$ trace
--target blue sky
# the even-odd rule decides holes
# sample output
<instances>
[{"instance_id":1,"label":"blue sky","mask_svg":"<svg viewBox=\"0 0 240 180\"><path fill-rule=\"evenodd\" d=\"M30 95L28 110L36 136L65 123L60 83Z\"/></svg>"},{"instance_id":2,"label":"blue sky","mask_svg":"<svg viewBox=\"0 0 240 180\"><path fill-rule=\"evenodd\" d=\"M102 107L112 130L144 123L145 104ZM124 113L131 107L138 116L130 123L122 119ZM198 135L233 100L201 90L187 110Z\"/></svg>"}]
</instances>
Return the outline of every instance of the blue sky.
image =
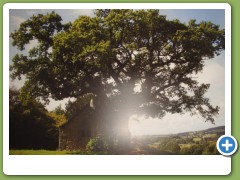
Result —
<instances>
[{"instance_id":1,"label":"blue sky","mask_svg":"<svg viewBox=\"0 0 240 180\"><path fill-rule=\"evenodd\" d=\"M225 89L225 83L224 79L225 71L225 54L223 51L219 56L207 62L205 67L202 73L197 75L200 82L210 83L211 87L207 93L206 96L210 98L211 102L214 106L220 106L220 111L219 115L216 120L216 125L212 125L212 124L208 122L204 122L204 119L198 116L191 116L188 114L182 115L176 114L174 115L168 114L162 119L146 119L142 117L136 117L141 120L138 122L130 120L129 126L131 131L133 135L152 134L166 134L183 132L187 131L200 130L217 126L225 124L224 118L225 112L225 101L224 97ZM175 9L164 9L159 11L162 15L166 15L166 18L171 20L174 19L178 19L182 22L187 23L191 19L196 19L197 22L204 21L210 21L216 24L220 25L221 30L225 28L225 18L224 10L198 9L183 9L179 10ZM34 14L38 14L39 13L44 14L53 10L47 10L46 9L40 10L10 10L10 20L9 24L10 32L12 32L19 27L20 23L26 20ZM54 10L58 14L62 17L64 23L65 22L74 21L78 16L83 15L94 16L93 10L87 10L89 9L81 10L77 9L75 10ZM46 107L50 110L52 110L61 103L63 108L68 99L61 101L55 101L51 100L50 104ZM24 77L22 81L10 81L10 87L13 86L19 88L23 85L24 81ZM9 56L11 65L11 60L14 55L20 52L15 48L10 45L10 52ZM25 49L28 50L32 48L37 42L33 42ZM10 38L10 42L12 41Z\"/></svg>"},{"instance_id":2,"label":"blue sky","mask_svg":"<svg viewBox=\"0 0 240 180\"><path fill-rule=\"evenodd\" d=\"M196 22L205 21L210 21L221 26L219 27L223 29L225 26L225 15L224 11L226 10L210 9L211 10L207 9L203 10L204 9L181 9L177 10L175 9L171 10L167 9L168 10L160 10L160 13L164 15L165 14L167 15L167 19L171 19L170 20L174 19L178 19L182 22L188 23L189 19L195 19L198 21Z\"/></svg>"}]
</instances>

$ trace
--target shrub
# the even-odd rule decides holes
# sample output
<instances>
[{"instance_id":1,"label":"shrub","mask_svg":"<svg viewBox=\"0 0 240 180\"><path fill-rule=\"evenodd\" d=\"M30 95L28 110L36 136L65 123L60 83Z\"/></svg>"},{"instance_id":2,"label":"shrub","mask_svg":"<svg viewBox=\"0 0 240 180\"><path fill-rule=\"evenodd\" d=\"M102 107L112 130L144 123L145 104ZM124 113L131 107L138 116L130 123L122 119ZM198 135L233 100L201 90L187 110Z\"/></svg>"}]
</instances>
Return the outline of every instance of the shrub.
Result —
<instances>
[{"instance_id":1,"label":"shrub","mask_svg":"<svg viewBox=\"0 0 240 180\"><path fill-rule=\"evenodd\" d=\"M201 155L203 151L203 149L202 145L197 144L193 144L188 147L187 146L182 148L181 150L181 154L190 155Z\"/></svg>"},{"instance_id":2,"label":"shrub","mask_svg":"<svg viewBox=\"0 0 240 180\"><path fill-rule=\"evenodd\" d=\"M106 139L98 137L94 138L91 138L87 144L86 147L87 150L93 152L104 152L109 151L109 144Z\"/></svg>"},{"instance_id":3,"label":"shrub","mask_svg":"<svg viewBox=\"0 0 240 180\"><path fill-rule=\"evenodd\" d=\"M158 145L158 149L162 151L167 151L173 153L179 153L180 151L180 147L178 143L177 144L176 140L172 139L174 140L169 140L161 141L163 142Z\"/></svg>"}]
</instances>

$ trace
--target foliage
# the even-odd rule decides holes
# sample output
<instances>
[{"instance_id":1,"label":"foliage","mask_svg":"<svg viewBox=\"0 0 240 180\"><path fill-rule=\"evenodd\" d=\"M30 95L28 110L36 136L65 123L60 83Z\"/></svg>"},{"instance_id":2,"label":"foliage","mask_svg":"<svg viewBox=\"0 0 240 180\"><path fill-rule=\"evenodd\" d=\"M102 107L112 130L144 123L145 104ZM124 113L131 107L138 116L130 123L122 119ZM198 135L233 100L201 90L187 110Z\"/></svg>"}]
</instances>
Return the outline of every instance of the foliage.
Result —
<instances>
[{"instance_id":1,"label":"foliage","mask_svg":"<svg viewBox=\"0 0 240 180\"><path fill-rule=\"evenodd\" d=\"M9 100L10 98L9 125L9 135L10 139L9 141L10 145L9 146L10 149L56 149L58 144L58 132L54 124L54 120L46 114L47 112L42 104L34 99L30 99L26 102L23 103L20 98L20 92L14 89L10 89L10 95Z\"/></svg>"},{"instance_id":2,"label":"foliage","mask_svg":"<svg viewBox=\"0 0 240 180\"><path fill-rule=\"evenodd\" d=\"M216 142L214 141L210 142L208 142L205 147L203 151L203 154L211 155L214 154L219 154L219 153L216 146Z\"/></svg>"},{"instance_id":3,"label":"foliage","mask_svg":"<svg viewBox=\"0 0 240 180\"><path fill-rule=\"evenodd\" d=\"M159 147L159 149L163 151L167 151L178 154L180 152L180 148L178 143L174 140L172 140L168 141L170 140L166 141L165 142L160 144Z\"/></svg>"},{"instance_id":4,"label":"foliage","mask_svg":"<svg viewBox=\"0 0 240 180\"><path fill-rule=\"evenodd\" d=\"M181 153L187 155L198 155L202 154L203 150L203 147L201 145L197 144L192 144L194 145L190 145L189 147L184 147L181 149Z\"/></svg>"},{"instance_id":5,"label":"foliage","mask_svg":"<svg viewBox=\"0 0 240 180\"><path fill-rule=\"evenodd\" d=\"M54 124L56 127L59 127L67 122L67 119L65 115L63 114L58 114L54 112L51 112L47 113L49 117L50 117L55 121Z\"/></svg>"},{"instance_id":6,"label":"foliage","mask_svg":"<svg viewBox=\"0 0 240 180\"><path fill-rule=\"evenodd\" d=\"M60 105L56 107L53 111L47 113L47 115L51 117L55 122L55 126L58 127L59 127L67 122L67 118L65 114L65 111L62 109L61 104Z\"/></svg>"},{"instance_id":7,"label":"foliage","mask_svg":"<svg viewBox=\"0 0 240 180\"><path fill-rule=\"evenodd\" d=\"M214 116L218 114L219 108L211 105L209 99L204 96L210 86L209 84L201 84L193 76L203 70L206 61L218 55L225 47L225 30L219 30L219 26L209 22L196 23L193 19L187 25L177 20L167 20L165 16L160 15L158 10L116 10L96 10L95 17L81 16L72 23L62 24L60 16L53 12L45 15L40 14L32 17L21 24L19 29L9 35L13 40L12 44L21 50L34 39L39 44L29 51L27 55L17 54L13 59L13 64L10 68L12 78L20 78L23 74L27 80L23 88L30 97L40 97L47 101L48 96L58 100L68 97L80 97L89 93L96 95L98 103L96 109L98 119L106 124L110 121L127 121L129 116L134 113L161 117L168 113L178 113L191 112L191 114L199 114L208 121L214 123ZM110 118L109 113L116 113L115 118Z\"/></svg>"},{"instance_id":8,"label":"foliage","mask_svg":"<svg viewBox=\"0 0 240 180\"><path fill-rule=\"evenodd\" d=\"M106 139L98 137L94 138L91 138L86 146L86 148L88 151L95 152L108 152L110 148L109 145L108 141Z\"/></svg>"},{"instance_id":9,"label":"foliage","mask_svg":"<svg viewBox=\"0 0 240 180\"><path fill-rule=\"evenodd\" d=\"M65 113L68 119L72 119L75 115L86 107L88 106L89 108L90 104L90 100L95 98L95 95L91 93L87 93L87 94L82 95L84 96L80 96L74 101L69 101L66 105L66 111Z\"/></svg>"},{"instance_id":10,"label":"foliage","mask_svg":"<svg viewBox=\"0 0 240 180\"><path fill-rule=\"evenodd\" d=\"M65 113L64 109L62 109L61 104L60 105L56 107L53 111L55 114L60 115L64 115Z\"/></svg>"}]
</instances>

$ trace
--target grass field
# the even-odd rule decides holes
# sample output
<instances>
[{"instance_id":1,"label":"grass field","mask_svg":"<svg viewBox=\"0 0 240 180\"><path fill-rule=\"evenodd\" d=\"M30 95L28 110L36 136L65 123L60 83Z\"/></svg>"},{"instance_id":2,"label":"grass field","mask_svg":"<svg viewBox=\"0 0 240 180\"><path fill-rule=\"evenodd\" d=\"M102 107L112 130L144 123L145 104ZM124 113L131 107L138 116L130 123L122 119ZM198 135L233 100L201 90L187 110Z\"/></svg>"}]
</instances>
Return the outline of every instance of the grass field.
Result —
<instances>
[{"instance_id":1,"label":"grass field","mask_svg":"<svg viewBox=\"0 0 240 180\"><path fill-rule=\"evenodd\" d=\"M42 150L9 150L9 154L12 155L90 155L101 154L99 155L103 154L107 154L103 152L102 153L100 152L97 153L85 151L58 151Z\"/></svg>"},{"instance_id":2,"label":"grass field","mask_svg":"<svg viewBox=\"0 0 240 180\"><path fill-rule=\"evenodd\" d=\"M71 153L67 151L57 151L41 150L10 150L9 153L11 155L66 155Z\"/></svg>"}]
</instances>

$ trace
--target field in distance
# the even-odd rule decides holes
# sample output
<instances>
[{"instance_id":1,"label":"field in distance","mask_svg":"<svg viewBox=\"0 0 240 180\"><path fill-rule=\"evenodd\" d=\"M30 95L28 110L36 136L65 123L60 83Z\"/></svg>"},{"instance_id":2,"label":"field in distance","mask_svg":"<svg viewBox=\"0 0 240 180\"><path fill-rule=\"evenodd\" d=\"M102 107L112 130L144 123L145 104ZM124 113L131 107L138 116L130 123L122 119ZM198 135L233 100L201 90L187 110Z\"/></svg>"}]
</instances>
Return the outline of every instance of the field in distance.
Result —
<instances>
[{"instance_id":1,"label":"field in distance","mask_svg":"<svg viewBox=\"0 0 240 180\"><path fill-rule=\"evenodd\" d=\"M211 128L206 130L181 133L169 135L151 135L137 136L133 137L132 142L135 149L135 154L144 154L175 155L215 155L219 154L216 147L216 143L219 137L225 134L225 126L218 126L220 127Z\"/></svg>"}]
</instances>

